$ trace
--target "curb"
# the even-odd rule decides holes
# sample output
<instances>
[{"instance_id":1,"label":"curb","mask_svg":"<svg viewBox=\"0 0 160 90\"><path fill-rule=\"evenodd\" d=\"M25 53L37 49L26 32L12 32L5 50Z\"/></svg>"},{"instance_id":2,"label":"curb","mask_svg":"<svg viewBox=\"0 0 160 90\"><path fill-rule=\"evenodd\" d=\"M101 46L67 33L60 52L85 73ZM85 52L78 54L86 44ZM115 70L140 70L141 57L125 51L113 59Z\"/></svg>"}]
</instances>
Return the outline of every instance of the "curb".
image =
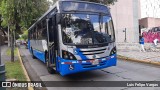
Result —
<instances>
[{"instance_id":1,"label":"curb","mask_svg":"<svg viewBox=\"0 0 160 90\"><path fill-rule=\"evenodd\" d=\"M147 60L143 60L131 58L123 56L118 55L117 58L120 59L124 60L137 62L149 64L156 65L160 65L160 62L149 60L145 59Z\"/></svg>"},{"instance_id":2,"label":"curb","mask_svg":"<svg viewBox=\"0 0 160 90\"><path fill-rule=\"evenodd\" d=\"M31 81L25 68L22 62L22 58L21 58L19 49L17 47L18 51L18 55L20 62L21 65L23 69L25 76L27 79L27 81ZM28 87L28 90L34 90L33 87Z\"/></svg>"}]
</instances>

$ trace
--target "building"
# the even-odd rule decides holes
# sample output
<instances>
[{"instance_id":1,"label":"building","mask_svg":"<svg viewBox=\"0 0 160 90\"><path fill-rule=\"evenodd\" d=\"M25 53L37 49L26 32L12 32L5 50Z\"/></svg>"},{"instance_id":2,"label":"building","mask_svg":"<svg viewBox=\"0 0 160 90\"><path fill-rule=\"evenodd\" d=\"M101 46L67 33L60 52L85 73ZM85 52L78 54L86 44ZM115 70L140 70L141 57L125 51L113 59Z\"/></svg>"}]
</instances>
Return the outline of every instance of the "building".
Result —
<instances>
[{"instance_id":1,"label":"building","mask_svg":"<svg viewBox=\"0 0 160 90\"><path fill-rule=\"evenodd\" d=\"M138 43L139 41L139 21L138 21L140 17L140 5L139 0L118 0L119 1L115 2L115 4L110 6L111 10L111 12L115 28L116 38L117 43L124 43L125 41L125 36L126 38L126 42L129 43ZM126 32L126 36L125 34Z\"/></svg>"},{"instance_id":2,"label":"building","mask_svg":"<svg viewBox=\"0 0 160 90\"><path fill-rule=\"evenodd\" d=\"M141 5L140 3L141 9L141 20L140 18L139 23L141 27L142 28L151 28L160 26L160 0L140 0Z\"/></svg>"},{"instance_id":3,"label":"building","mask_svg":"<svg viewBox=\"0 0 160 90\"><path fill-rule=\"evenodd\" d=\"M143 18L139 20L139 24L141 27L142 28L148 28L159 27L160 25L160 18L146 17L147 18Z\"/></svg>"},{"instance_id":4,"label":"building","mask_svg":"<svg viewBox=\"0 0 160 90\"><path fill-rule=\"evenodd\" d=\"M160 41L160 0L140 0L141 2L141 19L139 20L139 24L141 28L141 32L145 39L145 42L148 43L153 43L154 38L155 39L159 39Z\"/></svg>"}]
</instances>

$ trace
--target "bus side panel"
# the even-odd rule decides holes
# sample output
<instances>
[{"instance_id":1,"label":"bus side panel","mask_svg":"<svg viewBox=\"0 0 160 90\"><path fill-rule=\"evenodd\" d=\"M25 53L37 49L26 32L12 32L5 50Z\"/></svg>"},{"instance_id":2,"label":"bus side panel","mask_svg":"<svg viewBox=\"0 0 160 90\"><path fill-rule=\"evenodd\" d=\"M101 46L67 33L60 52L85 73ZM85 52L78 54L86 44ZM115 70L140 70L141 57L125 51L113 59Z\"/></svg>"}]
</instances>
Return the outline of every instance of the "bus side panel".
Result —
<instances>
[{"instance_id":1,"label":"bus side panel","mask_svg":"<svg viewBox=\"0 0 160 90\"><path fill-rule=\"evenodd\" d=\"M34 55L40 60L45 63L45 52L42 52L37 50L33 50Z\"/></svg>"},{"instance_id":2,"label":"bus side panel","mask_svg":"<svg viewBox=\"0 0 160 90\"><path fill-rule=\"evenodd\" d=\"M29 39L28 41L28 48L31 53L30 41Z\"/></svg>"}]
</instances>

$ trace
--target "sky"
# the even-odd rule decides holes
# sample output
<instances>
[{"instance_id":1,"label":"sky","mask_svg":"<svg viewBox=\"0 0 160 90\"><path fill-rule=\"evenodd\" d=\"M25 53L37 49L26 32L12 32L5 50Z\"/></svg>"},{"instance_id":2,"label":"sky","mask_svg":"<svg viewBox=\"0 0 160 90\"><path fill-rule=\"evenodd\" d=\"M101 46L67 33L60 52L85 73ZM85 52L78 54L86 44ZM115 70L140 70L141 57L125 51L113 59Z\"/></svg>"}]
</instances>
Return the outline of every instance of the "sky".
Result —
<instances>
[{"instance_id":1,"label":"sky","mask_svg":"<svg viewBox=\"0 0 160 90\"><path fill-rule=\"evenodd\" d=\"M149 17L160 18L160 0L140 0L141 4L141 18Z\"/></svg>"}]
</instances>

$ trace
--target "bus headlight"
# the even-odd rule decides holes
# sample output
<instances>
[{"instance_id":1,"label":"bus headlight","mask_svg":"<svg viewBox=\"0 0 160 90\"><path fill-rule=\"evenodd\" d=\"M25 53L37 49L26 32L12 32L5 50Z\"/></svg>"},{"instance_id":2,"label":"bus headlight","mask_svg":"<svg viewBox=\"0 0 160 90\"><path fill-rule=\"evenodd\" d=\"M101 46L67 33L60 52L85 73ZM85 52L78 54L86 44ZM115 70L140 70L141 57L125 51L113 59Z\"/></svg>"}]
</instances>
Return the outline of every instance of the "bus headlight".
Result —
<instances>
[{"instance_id":1,"label":"bus headlight","mask_svg":"<svg viewBox=\"0 0 160 90\"><path fill-rule=\"evenodd\" d=\"M64 55L64 58L68 58L68 56L66 55Z\"/></svg>"},{"instance_id":2,"label":"bus headlight","mask_svg":"<svg viewBox=\"0 0 160 90\"><path fill-rule=\"evenodd\" d=\"M116 47L115 47L111 50L110 55L110 56L114 54L116 54L117 50L116 52Z\"/></svg>"},{"instance_id":3,"label":"bus headlight","mask_svg":"<svg viewBox=\"0 0 160 90\"><path fill-rule=\"evenodd\" d=\"M67 51L63 50L62 51L62 58L70 60L77 60L75 56L71 53Z\"/></svg>"},{"instance_id":4,"label":"bus headlight","mask_svg":"<svg viewBox=\"0 0 160 90\"><path fill-rule=\"evenodd\" d=\"M70 55L70 59L73 60L73 57L71 56Z\"/></svg>"}]
</instances>

